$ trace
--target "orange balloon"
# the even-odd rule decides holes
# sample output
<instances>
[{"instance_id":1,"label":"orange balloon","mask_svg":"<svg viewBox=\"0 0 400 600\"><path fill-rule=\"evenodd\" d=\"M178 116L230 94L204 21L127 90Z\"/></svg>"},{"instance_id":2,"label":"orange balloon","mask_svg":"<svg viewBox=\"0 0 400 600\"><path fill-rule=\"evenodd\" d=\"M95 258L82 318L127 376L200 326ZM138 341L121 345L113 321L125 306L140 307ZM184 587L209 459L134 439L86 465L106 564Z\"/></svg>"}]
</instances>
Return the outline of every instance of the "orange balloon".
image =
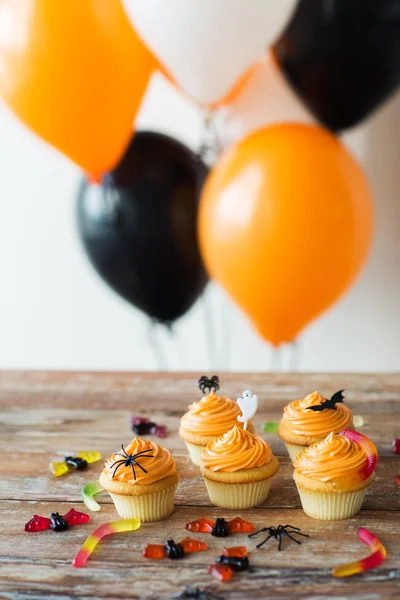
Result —
<instances>
[{"instance_id":1,"label":"orange balloon","mask_svg":"<svg viewBox=\"0 0 400 600\"><path fill-rule=\"evenodd\" d=\"M12 0L0 3L0 94L12 110L30 129L55 146L91 175L97 177L114 167L122 155L132 135L133 122L152 73L158 64L131 27L119 0Z\"/></svg>"},{"instance_id":2,"label":"orange balloon","mask_svg":"<svg viewBox=\"0 0 400 600\"><path fill-rule=\"evenodd\" d=\"M203 257L211 276L217 280L249 317L262 337L275 345L295 340L301 330L343 294L358 275L370 248L373 226L373 207L368 183L361 168L335 136L319 127L300 124L279 124L256 131L226 152L207 180L200 203L199 224L200 245Z\"/></svg>"}]
</instances>

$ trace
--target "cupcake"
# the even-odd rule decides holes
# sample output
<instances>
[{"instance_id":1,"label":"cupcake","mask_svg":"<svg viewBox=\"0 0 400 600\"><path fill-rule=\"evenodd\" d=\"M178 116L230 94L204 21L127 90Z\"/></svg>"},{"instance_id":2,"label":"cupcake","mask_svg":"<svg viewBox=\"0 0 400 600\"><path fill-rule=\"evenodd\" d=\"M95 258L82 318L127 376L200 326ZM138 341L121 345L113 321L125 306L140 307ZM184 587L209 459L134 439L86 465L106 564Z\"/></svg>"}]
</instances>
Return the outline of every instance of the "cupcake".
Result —
<instances>
[{"instance_id":1,"label":"cupcake","mask_svg":"<svg viewBox=\"0 0 400 600\"><path fill-rule=\"evenodd\" d=\"M377 459L377 451L372 441L357 432L346 430L339 434L332 432L322 441L311 445L297 456L294 463L295 469L293 476L297 486L304 512L311 517L323 520L336 520L349 518L359 512L367 489L374 482Z\"/></svg>"},{"instance_id":2,"label":"cupcake","mask_svg":"<svg viewBox=\"0 0 400 600\"><path fill-rule=\"evenodd\" d=\"M201 470L206 484L210 499L215 505L227 509L246 509L263 503L266 499L270 489L272 478L279 468L279 461L272 453L271 449L265 441L255 434L243 428L236 423L232 429L216 440L209 443L201 455Z\"/></svg>"},{"instance_id":3,"label":"cupcake","mask_svg":"<svg viewBox=\"0 0 400 600\"><path fill-rule=\"evenodd\" d=\"M210 442L212 442L231 429L234 425L238 423L237 419L241 412L237 403L231 399L217 394L219 387L218 377L214 376L209 380L204 376L198 380L200 389L204 394L207 390L209 393L200 400L189 406L189 410L181 418L179 434L186 444L192 462L197 466L201 465L200 458L203 451ZM248 426L250 431L254 431L250 422ZM243 423L239 423L239 427L243 427Z\"/></svg>"},{"instance_id":4,"label":"cupcake","mask_svg":"<svg viewBox=\"0 0 400 600\"><path fill-rule=\"evenodd\" d=\"M310 445L323 440L331 432L337 433L346 428L352 427L353 419L350 409L343 404L343 390L339 390L328 401L316 391L301 400L296 400L284 407L284 412L278 428L278 435L284 441L293 463L298 454ZM330 407L322 408L323 403L327 403Z\"/></svg>"},{"instance_id":5,"label":"cupcake","mask_svg":"<svg viewBox=\"0 0 400 600\"><path fill-rule=\"evenodd\" d=\"M179 478L176 469L176 464L170 452L155 442L135 437L125 449L121 444L121 451L114 454L106 461L99 480L102 487L108 491L114 503L119 516L124 519L137 518L144 522L149 522L163 519L172 513L174 509L174 498Z\"/></svg>"}]
</instances>

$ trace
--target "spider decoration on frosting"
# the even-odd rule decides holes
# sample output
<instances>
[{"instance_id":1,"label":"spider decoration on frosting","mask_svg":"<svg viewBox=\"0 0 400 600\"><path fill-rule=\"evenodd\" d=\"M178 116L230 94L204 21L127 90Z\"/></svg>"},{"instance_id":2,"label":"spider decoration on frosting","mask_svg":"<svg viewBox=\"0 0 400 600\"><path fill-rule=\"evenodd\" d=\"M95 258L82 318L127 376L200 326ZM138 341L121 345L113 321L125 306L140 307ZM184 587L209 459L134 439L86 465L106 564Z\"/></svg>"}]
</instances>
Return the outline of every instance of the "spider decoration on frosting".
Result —
<instances>
[{"instance_id":1,"label":"spider decoration on frosting","mask_svg":"<svg viewBox=\"0 0 400 600\"><path fill-rule=\"evenodd\" d=\"M141 469L145 474L148 471L136 460L141 457L154 458L154 455L149 455L146 453L154 451L151 449L144 450L136 454L130 454L128 455L124 448L123 444L121 444L122 453L119 452L114 455L123 457L115 462L110 466L111 470L116 464L112 477L113 479L120 466L131 467L132 471L135 480L137 479L135 469L135 465Z\"/></svg>"},{"instance_id":2,"label":"spider decoration on frosting","mask_svg":"<svg viewBox=\"0 0 400 600\"><path fill-rule=\"evenodd\" d=\"M336 404L339 403L343 403L344 398L343 394L344 390L340 390L334 394L333 395L329 400L327 399L319 405L315 405L313 406L307 407L307 410L312 410L316 412L318 412L322 411L327 408L331 409L336 410Z\"/></svg>"},{"instance_id":3,"label":"spider decoration on frosting","mask_svg":"<svg viewBox=\"0 0 400 600\"><path fill-rule=\"evenodd\" d=\"M254 525L238 517L237 517L227 522L224 518L217 518L215 522L212 521L202 516L201 518L186 524L184 529L194 532L209 533L216 537L226 537L231 534L236 533L249 533L254 531Z\"/></svg>"},{"instance_id":4,"label":"spider decoration on frosting","mask_svg":"<svg viewBox=\"0 0 400 600\"><path fill-rule=\"evenodd\" d=\"M194 588L188 585L183 591L172 595L170 599L177 599L208 600L224 600L224 598L220 596L214 594L206 589Z\"/></svg>"},{"instance_id":5,"label":"spider decoration on frosting","mask_svg":"<svg viewBox=\"0 0 400 600\"><path fill-rule=\"evenodd\" d=\"M198 383L199 388L202 393L205 394L206 392L211 393L211 391L216 392L218 391L220 387L219 382L219 377L215 375L214 375L210 378L208 378L208 377L204 375L199 378Z\"/></svg>"},{"instance_id":6,"label":"spider decoration on frosting","mask_svg":"<svg viewBox=\"0 0 400 600\"><path fill-rule=\"evenodd\" d=\"M286 526L278 525L278 527L271 526L262 528L250 534L248 537L252 537L257 535L263 532L267 532L268 536L260 543L255 547L259 548L263 546L271 537L279 541L278 546L278 551L281 551L282 547L282 542L283 536L287 536L290 539L297 544L301 545L302 542L298 540L293 537L295 535L299 535L303 537L311 537L307 534L301 533L300 528L295 527L288 524Z\"/></svg>"}]
</instances>

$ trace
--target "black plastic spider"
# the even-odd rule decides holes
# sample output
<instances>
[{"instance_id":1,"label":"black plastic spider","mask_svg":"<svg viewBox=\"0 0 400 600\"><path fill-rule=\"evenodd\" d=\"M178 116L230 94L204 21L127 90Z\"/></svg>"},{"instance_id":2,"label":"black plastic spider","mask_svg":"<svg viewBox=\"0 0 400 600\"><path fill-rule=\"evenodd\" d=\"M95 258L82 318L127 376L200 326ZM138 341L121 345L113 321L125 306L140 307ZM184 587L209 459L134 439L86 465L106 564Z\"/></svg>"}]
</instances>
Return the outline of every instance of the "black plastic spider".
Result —
<instances>
[{"instance_id":1,"label":"black plastic spider","mask_svg":"<svg viewBox=\"0 0 400 600\"><path fill-rule=\"evenodd\" d=\"M145 473L147 473L146 469L138 463L136 459L141 456L145 456L152 459L155 455L149 455L146 453L153 451L150 449L144 450L134 455L128 455L125 450L123 444L121 444L122 454L118 452L114 455L118 455L123 458L114 462L109 468L113 468L116 464L117 465L113 473L112 478L114 477L117 471L122 465L127 467L131 466L134 478L136 481L136 474L134 466L135 465L141 469Z\"/></svg>"},{"instance_id":2,"label":"black plastic spider","mask_svg":"<svg viewBox=\"0 0 400 600\"><path fill-rule=\"evenodd\" d=\"M194 588L188 585L183 591L172 595L171 598L178 599L209 600L224 600L224 598L216 595L206 590L207 589Z\"/></svg>"},{"instance_id":3,"label":"black plastic spider","mask_svg":"<svg viewBox=\"0 0 400 600\"><path fill-rule=\"evenodd\" d=\"M198 384L200 391L204 394L207 390L209 394L213 389L214 393L218 391L220 386L219 383L219 377L215 375L214 375L210 378L208 378L208 377L204 375L200 377L198 381Z\"/></svg>"},{"instance_id":4,"label":"black plastic spider","mask_svg":"<svg viewBox=\"0 0 400 600\"><path fill-rule=\"evenodd\" d=\"M294 538L293 535L299 535L305 537L310 537L307 534L301 533L300 529L295 527L288 524L288 525L283 526L279 524L277 528L273 526L263 528L248 535L248 537L252 537L262 532L267 532L269 535L260 543L255 547L259 548L262 546L272 537L279 540L278 551L281 551L282 547L282 539L285 535L289 538L294 542L300 545L302 542Z\"/></svg>"}]
</instances>

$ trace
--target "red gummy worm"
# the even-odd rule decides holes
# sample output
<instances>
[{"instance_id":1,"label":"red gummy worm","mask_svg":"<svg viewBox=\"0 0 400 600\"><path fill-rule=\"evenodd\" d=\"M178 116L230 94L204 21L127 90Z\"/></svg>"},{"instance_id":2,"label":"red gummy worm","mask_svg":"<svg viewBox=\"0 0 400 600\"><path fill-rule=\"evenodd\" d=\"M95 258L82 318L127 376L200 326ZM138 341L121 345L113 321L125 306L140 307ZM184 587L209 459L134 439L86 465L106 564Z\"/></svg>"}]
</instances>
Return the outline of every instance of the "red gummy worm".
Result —
<instances>
[{"instance_id":1,"label":"red gummy worm","mask_svg":"<svg viewBox=\"0 0 400 600\"><path fill-rule=\"evenodd\" d=\"M350 430L342 430L339 434L347 437L351 440L362 446L366 453L367 457L367 464L362 473L363 479L368 479L375 469L377 464L378 457L378 453L376 448L372 441L368 438L362 434L356 431Z\"/></svg>"},{"instance_id":2,"label":"red gummy worm","mask_svg":"<svg viewBox=\"0 0 400 600\"><path fill-rule=\"evenodd\" d=\"M380 565L386 559L386 549L377 537L368 530L366 528L360 527L357 532L359 539L369 546L371 553L369 556L363 559L342 565L337 567L332 570L332 575L336 577L344 577L363 572Z\"/></svg>"}]
</instances>

